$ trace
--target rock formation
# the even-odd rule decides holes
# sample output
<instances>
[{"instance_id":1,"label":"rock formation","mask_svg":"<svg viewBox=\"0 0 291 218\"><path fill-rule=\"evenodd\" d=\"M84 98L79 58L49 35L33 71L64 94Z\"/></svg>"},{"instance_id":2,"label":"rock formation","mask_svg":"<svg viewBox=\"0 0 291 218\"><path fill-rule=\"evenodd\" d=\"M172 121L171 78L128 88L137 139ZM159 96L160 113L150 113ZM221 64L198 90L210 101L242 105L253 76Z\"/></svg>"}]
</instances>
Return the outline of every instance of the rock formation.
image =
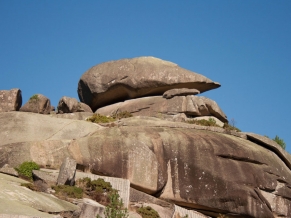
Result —
<instances>
[{"instance_id":1,"label":"rock formation","mask_svg":"<svg viewBox=\"0 0 291 218\"><path fill-rule=\"evenodd\" d=\"M50 114L50 113L53 109L51 105L50 100L45 96L41 94L35 94L37 95L33 95L25 105L20 108L20 111L25 112L30 112L44 114Z\"/></svg>"},{"instance_id":2,"label":"rock formation","mask_svg":"<svg viewBox=\"0 0 291 218\"><path fill-rule=\"evenodd\" d=\"M17 111L19 110L22 104L22 97L21 90L19 89L12 89L10 90L0 90L0 112Z\"/></svg>"},{"instance_id":3,"label":"rock formation","mask_svg":"<svg viewBox=\"0 0 291 218\"><path fill-rule=\"evenodd\" d=\"M3 190L9 186L1 180L2 173L13 174L10 169L26 161L34 161L44 168L51 168L46 173L45 169L33 172L34 178L44 192L48 192L50 185L56 182L58 177L52 169L59 170L64 160L71 159L78 170L75 178L104 176L115 184L130 211L130 217L141 217L135 212L138 207L152 206L163 217L182 217L197 218L225 216L231 218L239 217L252 218L291 217L291 155L284 150L273 140L253 133L239 132L221 128L227 122L227 118L216 102L205 97L194 95L221 86L203 76L181 68L175 64L151 57L143 57L109 62L98 65L92 68L81 77L78 88L80 99L98 113L105 115L115 115L120 112L130 112L134 117L123 118L103 126L83 120L93 112L77 112L76 107L78 103L76 99L62 98L59 108L64 114L53 114L49 115L14 112L0 113L0 169L0 194L8 195ZM57 203L57 214L61 209L70 210L78 208L80 214L102 215L104 208L88 199L78 200L76 205ZM213 118L220 126L204 126L182 122L191 119L203 119ZM45 212L54 213L52 208L37 204L36 209L29 210L33 216L39 216ZM0 216L4 209L2 205L8 203L0 197ZM11 201L12 207L17 207L19 200ZM21 204L18 214L25 215ZM46 198L48 202L52 202L52 198ZM47 214L42 217L53 217ZM38 105L38 113L42 111ZM114 182L114 178L122 181ZM15 188L21 193L21 188ZM5 181L12 179L5 177Z\"/></svg>"},{"instance_id":4,"label":"rock formation","mask_svg":"<svg viewBox=\"0 0 291 218\"><path fill-rule=\"evenodd\" d=\"M66 113L83 112L87 112L92 113L92 112L91 108L87 105L81 102L77 102L79 101L77 99L64 96L64 97L61 98L58 104L57 110L58 108L58 113Z\"/></svg>"},{"instance_id":5,"label":"rock formation","mask_svg":"<svg viewBox=\"0 0 291 218\"><path fill-rule=\"evenodd\" d=\"M195 96L177 96L170 99L163 98L162 96L149 97L139 98L122 102L100 108L95 112L105 115L112 115L118 112L125 111L131 112L133 115L152 116L157 117L165 115L174 115L183 113L187 116L193 117L200 116L213 116L217 118L223 122L227 122L227 118L216 102L212 100L205 97Z\"/></svg>"},{"instance_id":6,"label":"rock formation","mask_svg":"<svg viewBox=\"0 0 291 218\"><path fill-rule=\"evenodd\" d=\"M100 107L129 99L137 98L147 96L161 95L166 91L171 89L182 88L197 89L201 93L221 86L217 83L212 81L204 76L182 68L176 64L153 57L141 57L137 58L106 62L93 67L83 74L78 85L78 93L80 100L91 107L93 111L97 110Z\"/></svg>"}]
</instances>

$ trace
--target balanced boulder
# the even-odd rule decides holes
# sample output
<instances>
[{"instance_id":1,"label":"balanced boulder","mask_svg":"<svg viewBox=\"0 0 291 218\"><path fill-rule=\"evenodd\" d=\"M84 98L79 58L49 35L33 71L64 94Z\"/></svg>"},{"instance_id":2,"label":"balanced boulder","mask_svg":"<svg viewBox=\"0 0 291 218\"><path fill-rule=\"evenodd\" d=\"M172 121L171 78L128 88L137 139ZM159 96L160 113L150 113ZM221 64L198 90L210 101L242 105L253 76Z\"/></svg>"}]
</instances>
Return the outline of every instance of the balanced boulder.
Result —
<instances>
[{"instance_id":1,"label":"balanced boulder","mask_svg":"<svg viewBox=\"0 0 291 218\"><path fill-rule=\"evenodd\" d=\"M77 99L64 96L64 97L61 98L58 104L58 113L66 113L83 112L92 112L91 108L87 105L81 102L77 102L79 101Z\"/></svg>"},{"instance_id":2,"label":"balanced boulder","mask_svg":"<svg viewBox=\"0 0 291 218\"><path fill-rule=\"evenodd\" d=\"M204 76L179 67L177 64L152 57L138 57L140 58L125 59L107 62L94 66L81 76L78 86L78 93L80 100L90 106L94 111L101 107L111 104L129 99L132 99L140 97L158 95L163 95L164 92L171 89L182 88L196 89L202 92L220 87L220 84L212 81Z\"/></svg>"},{"instance_id":3,"label":"balanced boulder","mask_svg":"<svg viewBox=\"0 0 291 218\"><path fill-rule=\"evenodd\" d=\"M13 89L9 90L1 90L0 93L0 112L17 111L19 110L22 104L22 99L21 90L19 89Z\"/></svg>"},{"instance_id":4,"label":"balanced boulder","mask_svg":"<svg viewBox=\"0 0 291 218\"><path fill-rule=\"evenodd\" d=\"M41 94L35 94L37 95L33 95L25 105L20 108L20 111L24 112L28 112L44 114L50 114L50 113L53 109L53 107L52 107L49 99L45 96Z\"/></svg>"}]
</instances>

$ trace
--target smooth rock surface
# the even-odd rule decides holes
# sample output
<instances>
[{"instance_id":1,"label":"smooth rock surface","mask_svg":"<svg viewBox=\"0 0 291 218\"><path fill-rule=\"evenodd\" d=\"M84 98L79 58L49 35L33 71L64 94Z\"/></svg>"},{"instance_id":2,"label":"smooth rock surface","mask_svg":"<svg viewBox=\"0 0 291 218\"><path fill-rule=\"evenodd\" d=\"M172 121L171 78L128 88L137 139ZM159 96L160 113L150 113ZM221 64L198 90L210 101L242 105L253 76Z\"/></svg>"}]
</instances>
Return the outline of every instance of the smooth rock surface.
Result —
<instances>
[{"instance_id":1,"label":"smooth rock surface","mask_svg":"<svg viewBox=\"0 0 291 218\"><path fill-rule=\"evenodd\" d=\"M57 118L46 115L30 113L16 112L9 112L5 113L0 113L0 139L0 145L18 142L31 141L45 140L66 139L72 139L82 137L104 128L97 124L85 121L73 120Z\"/></svg>"},{"instance_id":2,"label":"smooth rock surface","mask_svg":"<svg viewBox=\"0 0 291 218\"><path fill-rule=\"evenodd\" d=\"M50 114L51 111L55 109L51 106L50 100L45 96L41 94L36 94L29 99L27 103L20 108L20 111L25 112L29 112L43 114Z\"/></svg>"},{"instance_id":3,"label":"smooth rock surface","mask_svg":"<svg viewBox=\"0 0 291 218\"><path fill-rule=\"evenodd\" d=\"M83 112L87 112L92 113L92 112L91 108L87 105L81 102L77 102L79 101L77 99L64 96L64 97L61 98L58 104L58 113L66 113Z\"/></svg>"},{"instance_id":4,"label":"smooth rock surface","mask_svg":"<svg viewBox=\"0 0 291 218\"><path fill-rule=\"evenodd\" d=\"M200 91L196 89L191 89L184 88L180 89L173 89L166 91L163 95L164 98L168 99L172 98L176 96L180 96L195 95L200 94Z\"/></svg>"},{"instance_id":5,"label":"smooth rock surface","mask_svg":"<svg viewBox=\"0 0 291 218\"><path fill-rule=\"evenodd\" d=\"M178 88L187 88L199 90L201 93L212 89L220 87L220 84L212 81L204 76L179 67L177 64L152 57L137 57L139 58L125 59L107 62L94 66L82 75L78 85L78 94L81 101L89 105L92 109L94 111L101 107L129 99L132 99L146 96L161 95L168 90Z\"/></svg>"},{"instance_id":6,"label":"smooth rock surface","mask_svg":"<svg viewBox=\"0 0 291 218\"><path fill-rule=\"evenodd\" d=\"M34 192L20 185L22 183L27 183L27 181L6 175L0 173L0 214L21 215L38 217L51 218L55 216L47 213L58 213L62 211L73 211L78 209L78 207L68 202L59 199L47 194L38 192Z\"/></svg>"},{"instance_id":7,"label":"smooth rock surface","mask_svg":"<svg viewBox=\"0 0 291 218\"><path fill-rule=\"evenodd\" d=\"M0 112L18 111L20 108L22 104L22 97L21 90L19 89L12 89L10 90L0 90Z\"/></svg>"},{"instance_id":8,"label":"smooth rock surface","mask_svg":"<svg viewBox=\"0 0 291 218\"><path fill-rule=\"evenodd\" d=\"M177 96L170 99L166 99L160 96L156 96L154 97L147 97L130 100L110 105L105 107L100 108L95 112L104 115L111 115L117 112L127 111L131 113L136 116L150 116L157 117L165 115L176 115L180 113L183 113L190 117L209 116L213 116L217 118L223 122L227 122L227 118L216 102L205 97L195 96Z\"/></svg>"}]
</instances>

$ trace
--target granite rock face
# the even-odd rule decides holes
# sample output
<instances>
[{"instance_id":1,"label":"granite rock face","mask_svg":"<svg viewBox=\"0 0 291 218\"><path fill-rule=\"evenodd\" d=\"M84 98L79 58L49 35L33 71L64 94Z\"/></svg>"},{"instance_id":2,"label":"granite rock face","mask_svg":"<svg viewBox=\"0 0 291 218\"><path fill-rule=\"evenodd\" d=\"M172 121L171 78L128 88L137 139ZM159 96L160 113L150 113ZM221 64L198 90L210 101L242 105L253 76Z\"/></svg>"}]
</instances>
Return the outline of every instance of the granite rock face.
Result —
<instances>
[{"instance_id":1,"label":"granite rock face","mask_svg":"<svg viewBox=\"0 0 291 218\"><path fill-rule=\"evenodd\" d=\"M132 187L146 193L158 196L163 199L169 200L178 205L195 209L206 215L216 216L220 213L225 214L230 217L234 216L243 217L291 217L290 201L291 191L290 155L278 149L279 145L270 143L266 140L256 144L254 139L263 141L254 134L248 141L249 133L245 134L245 139L235 136L223 133L186 128L192 124L174 123L152 118L148 120L134 117L119 121L120 125L110 128L102 129L87 136L73 140L55 140L7 144L0 147L3 154L0 158L0 166L7 163L13 167L13 162L20 161L32 160L44 166L48 165L52 168L58 168L66 156L75 159L78 165L85 167L93 173L102 175L129 179ZM9 155L9 159L3 158Z\"/></svg>"},{"instance_id":2,"label":"granite rock face","mask_svg":"<svg viewBox=\"0 0 291 218\"><path fill-rule=\"evenodd\" d=\"M0 112L17 111L19 110L22 104L22 97L21 90L19 89L12 89L10 90L0 90Z\"/></svg>"},{"instance_id":3,"label":"granite rock face","mask_svg":"<svg viewBox=\"0 0 291 218\"><path fill-rule=\"evenodd\" d=\"M178 114L183 113L191 117L208 116L213 116L217 118L224 123L227 122L227 118L216 102L212 100L205 97L195 96L176 96L170 99L163 98L162 96L147 97L130 100L110 105L105 107L100 108L95 112L104 115L110 115L114 114L118 112L127 111L137 116L151 116L158 117L164 115L174 115Z\"/></svg>"},{"instance_id":4,"label":"granite rock face","mask_svg":"<svg viewBox=\"0 0 291 218\"><path fill-rule=\"evenodd\" d=\"M91 108L87 105L81 102L77 102L79 101L77 99L64 96L64 97L61 98L58 104L58 113L66 113L83 112L87 112L92 113L92 112Z\"/></svg>"},{"instance_id":5,"label":"granite rock face","mask_svg":"<svg viewBox=\"0 0 291 218\"><path fill-rule=\"evenodd\" d=\"M111 104L129 99L132 99L146 96L161 95L166 91L171 89L182 88L196 89L202 92L220 87L220 84L212 81L204 76L179 67L177 64L152 57L138 57L140 58L125 59L107 62L94 66L81 76L78 86L78 93L80 100L91 107L93 111L94 111L101 107Z\"/></svg>"},{"instance_id":6,"label":"granite rock face","mask_svg":"<svg viewBox=\"0 0 291 218\"><path fill-rule=\"evenodd\" d=\"M20 108L20 111L24 112L28 112L44 114L50 114L50 113L53 109L53 107L52 107L49 99L45 96L41 94L36 94L31 97L27 103Z\"/></svg>"}]
</instances>

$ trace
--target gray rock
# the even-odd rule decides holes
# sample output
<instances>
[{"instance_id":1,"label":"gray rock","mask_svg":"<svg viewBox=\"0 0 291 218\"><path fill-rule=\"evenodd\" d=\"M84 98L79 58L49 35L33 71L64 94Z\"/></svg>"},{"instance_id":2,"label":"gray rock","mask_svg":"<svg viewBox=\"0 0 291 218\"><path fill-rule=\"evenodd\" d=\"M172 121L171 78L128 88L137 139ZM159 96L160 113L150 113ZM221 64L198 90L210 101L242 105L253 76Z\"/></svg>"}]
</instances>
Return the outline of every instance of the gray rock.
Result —
<instances>
[{"instance_id":1,"label":"gray rock","mask_svg":"<svg viewBox=\"0 0 291 218\"><path fill-rule=\"evenodd\" d=\"M81 210L80 218L94 218L98 215L102 218L106 217L104 216L105 206L102 205L97 202L90 199L84 198L83 201L82 205Z\"/></svg>"},{"instance_id":2,"label":"gray rock","mask_svg":"<svg viewBox=\"0 0 291 218\"><path fill-rule=\"evenodd\" d=\"M0 90L0 112L17 111L19 110L22 104L22 97L21 90L19 89L12 89L10 90Z\"/></svg>"},{"instance_id":3,"label":"gray rock","mask_svg":"<svg viewBox=\"0 0 291 218\"><path fill-rule=\"evenodd\" d=\"M0 169L0 173L2 173L17 177L18 177L19 174L18 173L13 167L11 167L7 164L6 164L1 168Z\"/></svg>"},{"instance_id":4,"label":"gray rock","mask_svg":"<svg viewBox=\"0 0 291 218\"><path fill-rule=\"evenodd\" d=\"M68 157L63 161L63 162L60 169L59 174L57 181L57 185L70 185L70 186L74 185L75 181L76 166L77 164L75 160Z\"/></svg>"},{"instance_id":5,"label":"gray rock","mask_svg":"<svg viewBox=\"0 0 291 218\"><path fill-rule=\"evenodd\" d=\"M45 140L68 139L74 139L88 135L94 132L104 128L96 124L90 122L84 121L64 119L52 117L45 115L29 113L11 112L5 113L0 113L0 139L0 145L18 142L33 141ZM53 150L44 151L42 152L46 152L42 155L48 155Z\"/></svg>"},{"instance_id":6,"label":"gray rock","mask_svg":"<svg viewBox=\"0 0 291 218\"><path fill-rule=\"evenodd\" d=\"M70 119L77 120L85 120L90 117L93 116L94 113L86 112L74 112L76 113L71 113L55 114L50 114L50 116L58 118Z\"/></svg>"},{"instance_id":7,"label":"gray rock","mask_svg":"<svg viewBox=\"0 0 291 218\"><path fill-rule=\"evenodd\" d=\"M107 62L94 66L81 76L78 86L78 94L81 101L89 105L92 109L94 111L101 107L129 99L139 98L146 96L161 95L166 91L171 89L182 88L196 89L202 92L220 87L220 84L217 83L210 80L204 76L182 68L176 64L153 57L139 57L137 58L120 60Z\"/></svg>"},{"instance_id":8,"label":"gray rock","mask_svg":"<svg viewBox=\"0 0 291 218\"><path fill-rule=\"evenodd\" d=\"M27 103L20 108L20 111L24 112L28 112L44 114L50 114L50 113L53 109L51 105L50 100L45 96L41 94L38 94L34 95L29 99Z\"/></svg>"},{"instance_id":9,"label":"gray rock","mask_svg":"<svg viewBox=\"0 0 291 218\"><path fill-rule=\"evenodd\" d=\"M31 190L19 185L22 183L28 183L27 181L0 173L0 214L7 214L5 215L24 217L26 216L31 217L52 218L55 217L52 213L56 214L64 211L74 211L78 209L78 207L68 202L59 199L51 195L44 193L38 192L34 192Z\"/></svg>"},{"instance_id":10,"label":"gray rock","mask_svg":"<svg viewBox=\"0 0 291 218\"><path fill-rule=\"evenodd\" d=\"M83 112L87 112L92 113L92 112L91 108L87 105L81 102L77 102L79 101L77 99L64 96L64 97L61 98L58 104L58 113L66 113Z\"/></svg>"},{"instance_id":11,"label":"gray rock","mask_svg":"<svg viewBox=\"0 0 291 218\"><path fill-rule=\"evenodd\" d=\"M184 88L180 89L173 89L166 91L163 95L164 98L168 99L172 98L176 96L182 96L193 95L200 94L200 91L196 89L191 89Z\"/></svg>"},{"instance_id":12,"label":"gray rock","mask_svg":"<svg viewBox=\"0 0 291 218\"><path fill-rule=\"evenodd\" d=\"M216 102L205 97L195 96L177 96L170 99L166 99L160 96L156 96L154 97L149 97L139 98L118 103L110 105L105 107L100 108L95 112L104 115L112 115L117 112L127 111L131 113L136 116L145 116L162 117L165 115L176 115L182 113L186 114L189 117L209 116L213 116L217 118L223 122L227 122L227 117L219 107Z\"/></svg>"}]
</instances>

